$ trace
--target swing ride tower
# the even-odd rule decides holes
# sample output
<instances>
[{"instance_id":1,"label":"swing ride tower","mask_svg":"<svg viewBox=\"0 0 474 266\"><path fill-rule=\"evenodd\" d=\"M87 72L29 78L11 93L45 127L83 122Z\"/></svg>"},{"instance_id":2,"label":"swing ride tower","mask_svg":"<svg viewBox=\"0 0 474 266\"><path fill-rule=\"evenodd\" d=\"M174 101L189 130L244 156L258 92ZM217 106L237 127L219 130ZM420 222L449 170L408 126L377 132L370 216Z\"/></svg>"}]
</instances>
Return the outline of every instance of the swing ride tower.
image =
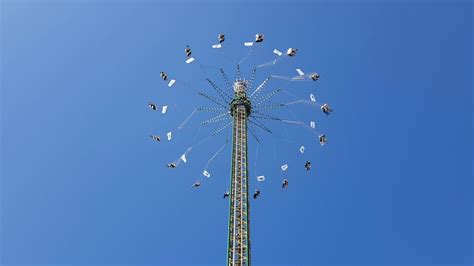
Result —
<instances>
[{"instance_id":1,"label":"swing ride tower","mask_svg":"<svg viewBox=\"0 0 474 266\"><path fill-rule=\"evenodd\" d=\"M196 61L190 47L185 46L186 64L199 65L204 75L208 75L206 68L213 68L212 77L222 75L222 82L215 83L206 77L207 81L213 90L211 94L206 91L196 91L194 87L186 82L173 79L174 75L168 76L164 71L160 72L161 79L166 82L168 87L177 86L183 86L194 91L200 96L213 103L213 106L196 107L176 129L181 131L197 112L218 113L199 124L204 125L217 124L216 129L208 136L200 141L189 146L183 154L177 159L166 164L168 168L177 168L181 162L186 163L189 152L212 137L221 134L226 134L226 141L219 149L207 162L202 173L192 185L192 189L198 189L204 181L209 179L211 175L208 170L209 165L223 149L228 146L230 138L229 132L225 129L232 127L232 143L230 181L223 199L229 200L227 255L226 260L227 266L251 266L250 215L249 196L255 199L260 195L259 189L249 195L248 147L248 140L249 136L253 137L256 143L260 143L256 130L272 134L272 130L266 126L265 120L277 123L286 123L303 127L309 130L318 138L321 146L326 144L327 138L316 129L316 123L312 120L308 126L305 121L283 119L275 116L270 112L297 104L303 104L320 109L325 115L329 115L332 111L328 104L316 102L316 97L311 92L309 101L288 91L284 88L266 89L270 79L276 79L291 82L298 82L302 81L315 82L321 77L317 72L304 73L300 68L295 69L298 74L288 74L283 76L271 74L258 85L254 83L257 69L265 67L271 67L296 56L298 48L288 48L285 53L273 48L272 60L254 66L248 80L242 78L240 67L251 55L255 46L261 46L264 39L263 34L256 34L254 42L244 42L244 46L251 50L238 62L234 80L231 82L221 66L217 67L202 64L200 59ZM212 49L221 49L224 63L228 60L224 56L224 49L225 34L218 34L218 43L212 45ZM279 99L272 98L282 92L293 98L290 102L281 102L284 98ZM149 102L148 107L153 111L158 111L157 104ZM288 185L288 179L282 179L282 192ZM160 142L160 135L150 135L153 141ZM305 167L308 172L311 167L311 162L305 158L306 162ZM265 175L256 176L256 181L261 182L265 180ZM298 151L306 157L305 146L301 146ZM161 111L162 115L167 112L168 105L163 105ZM172 130L165 134L171 142ZM285 172L289 165L283 164L280 169ZM194 138L199 137L200 126ZM257 145L255 159L259 150ZM274 144L274 151L276 159L276 149Z\"/></svg>"},{"instance_id":2,"label":"swing ride tower","mask_svg":"<svg viewBox=\"0 0 474 266\"><path fill-rule=\"evenodd\" d=\"M246 266L250 265L250 244L249 221L248 175L247 140L247 119L251 112L251 103L247 95L247 81L243 80L236 80L233 85L234 96L230 104L230 111L233 121L233 138L231 172L228 236L227 266Z\"/></svg>"}]
</instances>

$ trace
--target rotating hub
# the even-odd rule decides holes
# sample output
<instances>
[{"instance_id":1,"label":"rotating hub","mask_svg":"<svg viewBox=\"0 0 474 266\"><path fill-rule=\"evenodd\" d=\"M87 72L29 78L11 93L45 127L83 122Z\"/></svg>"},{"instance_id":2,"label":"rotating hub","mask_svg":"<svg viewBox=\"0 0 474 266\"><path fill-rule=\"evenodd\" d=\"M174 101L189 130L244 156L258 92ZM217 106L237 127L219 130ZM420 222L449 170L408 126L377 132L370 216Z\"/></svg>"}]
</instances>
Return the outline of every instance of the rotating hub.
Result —
<instances>
[{"instance_id":1,"label":"rotating hub","mask_svg":"<svg viewBox=\"0 0 474 266\"><path fill-rule=\"evenodd\" d=\"M246 115L249 116L251 112L252 107L250 99L246 97L247 85L247 81L243 80L236 80L233 85L234 91L234 99L231 101L230 106L230 112L233 117L234 112L238 106L244 106L246 111Z\"/></svg>"}]
</instances>

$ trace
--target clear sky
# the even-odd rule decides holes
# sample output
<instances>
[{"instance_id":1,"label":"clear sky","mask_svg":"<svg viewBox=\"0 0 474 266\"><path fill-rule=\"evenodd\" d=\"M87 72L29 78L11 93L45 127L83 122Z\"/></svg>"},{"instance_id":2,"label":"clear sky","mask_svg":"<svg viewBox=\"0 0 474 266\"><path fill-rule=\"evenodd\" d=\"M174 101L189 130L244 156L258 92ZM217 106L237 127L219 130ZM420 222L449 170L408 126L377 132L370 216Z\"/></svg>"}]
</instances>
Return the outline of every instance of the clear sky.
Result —
<instances>
[{"instance_id":1,"label":"clear sky","mask_svg":"<svg viewBox=\"0 0 474 266\"><path fill-rule=\"evenodd\" d=\"M250 191L258 187L263 192L259 200L251 200L251 218L252 262L256 265L472 265L472 69L472 1L338 1L334 2L256 1L217 3L138 1L21 1L5 0L1 3L1 211L0 255L2 265L224 265L226 256L228 201L221 199L229 184L230 147L226 147L208 167L212 175L199 189L191 189L207 161L226 140L226 132L193 149L188 156L188 163L172 170L164 166L212 131L214 127L204 127L198 132L200 122L210 115L197 114L182 131L175 129L195 107L213 105L196 95L196 91L213 92L204 80L206 74L222 85L212 66L222 65L233 76L235 65L247 52L241 43L251 40L256 32L264 33L267 39L241 67L247 76L253 65L273 58L272 49L298 48L298 55L284 64L259 71L256 80L261 83L269 74L296 75L295 68L319 72L322 78L315 83L273 81L267 90L282 88L306 100L311 92L321 101L330 103L335 110L328 118L317 109L304 106L277 113L283 118L317 121L317 130L328 135L328 145L321 147L313 133L303 128L269 121L265 124L276 132L274 136L258 131L262 142L257 157L255 140L250 141ZM210 48L220 32L227 34L225 56ZM148 101L170 105L167 115L151 112L147 107ZM152 142L148 134L164 134L173 130L173 141ZM183 48L189 43L197 62L186 66ZM163 70L179 81L169 89L158 75ZM313 169L307 174L303 167L305 160L313 161ZM289 187L283 192L280 187L282 178L289 178ZM289 163L288 172L283 174L279 168L282 163ZM255 180L259 173L268 177L262 184ZM308 149L303 156L297 152L301 144ZM281 102L292 100L279 95Z\"/></svg>"}]
</instances>

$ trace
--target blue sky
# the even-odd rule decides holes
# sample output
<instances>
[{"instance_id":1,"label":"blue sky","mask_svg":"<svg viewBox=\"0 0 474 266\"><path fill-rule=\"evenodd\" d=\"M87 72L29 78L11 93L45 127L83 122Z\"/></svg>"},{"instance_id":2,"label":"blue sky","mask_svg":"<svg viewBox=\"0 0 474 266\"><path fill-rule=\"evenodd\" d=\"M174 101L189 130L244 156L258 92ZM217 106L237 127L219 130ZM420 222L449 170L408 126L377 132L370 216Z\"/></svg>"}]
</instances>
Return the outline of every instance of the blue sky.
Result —
<instances>
[{"instance_id":1,"label":"blue sky","mask_svg":"<svg viewBox=\"0 0 474 266\"><path fill-rule=\"evenodd\" d=\"M307 98L309 93L334 107L334 113L326 118L319 110L305 106L278 112L281 117L317 121L317 129L328 136L329 144L321 148L312 133L301 127L268 122L276 136L258 132L262 142L256 159L256 143L250 139L250 189L260 188L262 196L251 204L252 263L259 265L472 265L472 3L457 1L305 2L211 2L93 1L8 1L1 2L1 262L5 265L195 265L223 265L226 255L228 202L221 198L228 186L230 150L228 145L209 167L212 174L197 191L190 188L207 161L226 140L224 133L193 149L187 163L172 171L164 166L212 131L212 127L199 128L199 122L210 115L197 114L183 130L175 129L195 107L213 105L196 95L196 91L213 92L204 80L205 74L222 84L212 67L222 65L231 76L236 64L248 51L241 45L259 31L267 39L241 67L246 76L254 64L271 59L273 48L298 47L298 56L284 64L257 72L257 81L263 81L269 74L294 75L296 67L321 73L318 83L289 83L276 80L269 85L270 89L283 88L301 98ZM225 57L210 48L221 31L227 35ZM146 106L149 100L170 106L166 115L151 112ZM149 134L164 134L170 130L174 132L173 141L151 142ZM189 66L184 63L184 46L191 45L197 61ZM158 77L162 69L179 81L170 89ZM279 185L283 178L289 178L289 188L283 192ZM314 163L310 174L302 168L307 159ZM283 162L291 165L285 175L278 169ZM263 173L268 180L257 184L255 176ZM297 152L300 145L308 147L303 156ZM290 100L279 95L281 103Z\"/></svg>"}]
</instances>

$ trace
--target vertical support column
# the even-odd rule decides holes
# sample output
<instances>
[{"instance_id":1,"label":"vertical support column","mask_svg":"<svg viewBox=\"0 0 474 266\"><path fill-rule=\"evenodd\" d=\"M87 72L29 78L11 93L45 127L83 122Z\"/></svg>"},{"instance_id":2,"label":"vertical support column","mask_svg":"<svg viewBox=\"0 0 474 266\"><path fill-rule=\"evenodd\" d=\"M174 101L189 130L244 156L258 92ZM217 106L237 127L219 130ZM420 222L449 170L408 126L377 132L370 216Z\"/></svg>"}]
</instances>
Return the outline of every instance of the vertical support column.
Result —
<instances>
[{"instance_id":1,"label":"vertical support column","mask_svg":"<svg viewBox=\"0 0 474 266\"><path fill-rule=\"evenodd\" d=\"M250 265L249 217L248 188L248 173L247 150L247 111L245 105L237 105L233 111L233 141L231 173L230 205L229 208L229 233L228 246L227 265L232 266L246 266Z\"/></svg>"}]
</instances>

